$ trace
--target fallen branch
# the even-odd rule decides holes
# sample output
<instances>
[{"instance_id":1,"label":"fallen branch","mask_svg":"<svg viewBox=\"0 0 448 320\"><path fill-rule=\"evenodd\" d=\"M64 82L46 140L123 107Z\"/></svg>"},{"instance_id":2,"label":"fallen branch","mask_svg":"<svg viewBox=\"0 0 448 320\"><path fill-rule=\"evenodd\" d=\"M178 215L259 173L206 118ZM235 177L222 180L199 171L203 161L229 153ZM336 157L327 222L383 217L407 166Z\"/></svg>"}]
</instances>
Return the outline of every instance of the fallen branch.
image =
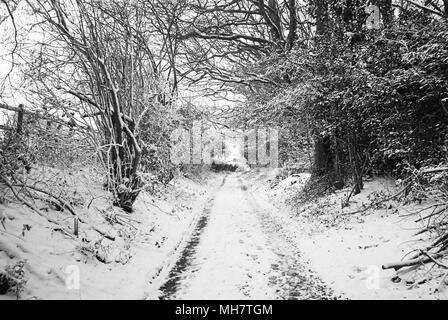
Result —
<instances>
[{"instance_id":1,"label":"fallen branch","mask_svg":"<svg viewBox=\"0 0 448 320\"><path fill-rule=\"evenodd\" d=\"M444 14L440 12L430 8L424 5L423 5L411 0L405 0L409 3L419 8L424 11L431 13L440 17L444 17Z\"/></svg>"},{"instance_id":2,"label":"fallen branch","mask_svg":"<svg viewBox=\"0 0 448 320\"><path fill-rule=\"evenodd\" d=\"M439 214L447 209L447 205L445 204L440 204L436 206L438 206L445 205L445 207L433 212L432 213L427 215L427 216L422 217L416 220L415 221L415 222L419 222L423 220L427 219L431 217Z\"/></svg>"},{"instance_id":3,"label":"fallen branch","mask_svg":"<svg viewBox=\"0 0 448 320\"><path fill-rule=\"evenodd\" d=\"M448 225L448 222L441 222L443 223L439 223L435 225L427 227L421 230L414 234L414 236L416 236L432 230L440 227Z\"/></svg>"},{"instance_id":4,"label":"fallen branch","mask_svg":"<svg viewBox=\"0 0 448 320\"><path fill-rule=\"evenodd\" d=\"M77 241L77 239L71 234L64 229L59 227L55 227L54 229L53 227L53 231L57 231L60 232L69 237L72 239Z\"/></svg>"},{"instance_id":5,"label":"fallen branch","mask_svg":"<svg viewBox=\"0 0 448 320\"><path fill-rule=\"evenodd\" d=\"M431 245L431 247L435 247L439 245L440 244L446 244L446 242L448 238L448 233L442 236Z\"/></svg>"},{"instance_id":6,"label":"fallen branch","mask_svg":"<svg viewBox=\"0 0 448 320\"><path fill-rule=\"evenodd\" d=\"M424 174L430 174L435 173L444 172L448 171L448 167L440 167L436 168L432 168L423 170L419 173Z\"/></svg>"},{"instance_id":7,"label":"fallen branch","mask_svg":"<svg viewBox=\"0 0 448 320\"><path fill-rule=\"evenodd\" d=\"M425 251L423 251L422 254L423 254L429 258L433 262L439 266L444 268L447 269L448 269L448 266L438 261L427 252Z\"/></svg>"},{"instance_id":8,"label":"fallen branch","mask_svg":"<svg viewBox=\"0 0 448 320\"><path fill-rule=\"evenodd\" d=\"M156 208L162 212L163 213L170 215L172 215L172 214L162 209L154 203L148 202L150 201L146 201L144 202Z\"/></svg>"},{"instance_id":9,"label":"fallen branch","mask_svg":"<svg viewBox=\"0 0 448 320\"><path fill-rule=\"evenodd\" d=\"M89 226L101 235L113 241L115 240L115 237L102 230L95 226L89 224L78 216L69 203L45 190L32 186L27 185L22 183L23 184L17 184L14 186L30 189L47 195L58 201L62 208L66 208L71 214L77 218L79 222L83 223ZM42 214L40 210L20 196L15 190L13 185L6 179L0 176L0 180L4 181L7 186L11 189L15 197L27 206L40 215L44 217L50 222L57 224L59 226L60 224L56 221ZM65 233L69 231L64 230Z\"/></svg>"},{"instance_id":10,"label":"fallen branch","mask_svg":"<svg viewBox=\"0 0 448 320\"><path fill-rule=\"evenodd\" d=\"M388 197L372 203L366 207L358 210L349 212L341 213L340 216L348 215L352 215L357 213L364 212L380 204L391 200L397 197L402 193L408 189L411 185L411 183L410 183L396 193L391 196Z\"/></svg>"},{"instance_id":11,"label":"fallen branch","mask_svg":"<svg viewBox=\"0 0 448 320\"><path fill-rule=\"evenodd\" d=\"M94 226L91 226L93 229L101 235L108 239L112 241L115 241L115 237L111 235L105 231L98 228Z\"/></svg>"},{"instance_id":12,"label":"fallen branch","mask_svg":"<svg viewBox=\"0 0 448 320\"><path fill-rule=\"evenodd\" d=\"M31 203L22 197L20 195L14 188L14 186L10 183L8 179L0 175L0 181L2 181L11 191L16 198L26 206L39 215L44 218L49 222L58 226L55 228L60 228L62 231L63 229L65 233L68 233L60 224L59 222L41 213L41 211Z\"/></svg>"},{"instance_id":13,"label":"fallen branch","mask_svg":"<svg viewBox=\"0 0 448 320\"><path fill-rule=\"evenodd\" d=\"M137 230L137 226L136 228L131 222L127 221L119 216L116 215L115 218L115 220L117 223L127 227L129 227L135 230Z\"/></svg>"},{"instance_id":14,"label":"fallen branch","mask_svg":"<svg viewBox=\"0 0 448 320\"><path fill-rule=\"evenodd\" d=\"M431 257L413 259L404 261L386 264L382 265L382 269L384 269L384 270L393 268L396 270L398 270L404 267L412 266L420 264L425 264L429 262L433 262L433 260L441 257L447 254L448 250L441 252L435 254Z\"/></svg>"},{"instance_id":15,"label":"fallen branch","mask_svg":"<svg viewBox=\"0 0 448 320\"><path fill-rule=\"evenodd\" d=\"M448 234L444 234L431 244L424 249L422 250L418 250L418 252L412 256L409 260L413 260L419 258L425 251L429 251L442 244L442 246L439 250L438 249L439 253L444 251L448 238Z\"/></svg>"},{"instance_id":16,"label":"fallen branch","mask_svg":"<svg viewBox=\"0 0 448 320\"><path fill-rule=\"evenodd\" d=\"M61 208L63 208L67 209L70 213L78 218L80 222L85 223L82 219L80 219L71 205L64 200L59 197L58 197L47 191L34 186L27 185L23 183L19 184L15 184L14 186L19 187L30 189L44 194L49 196L58 202Z\"/></svg>"},{"instance_id":17,"label":"fallen branch","mask_svg":"<svg viewBox=\"0 0 448 320\"><path fill-rule=\"evenodd\" d=\"M132 218L125 215L120 214L116 214L116 216L130 221L135 222L139 224L143 223L142 222Z\"/></svg>"}]
</instances>

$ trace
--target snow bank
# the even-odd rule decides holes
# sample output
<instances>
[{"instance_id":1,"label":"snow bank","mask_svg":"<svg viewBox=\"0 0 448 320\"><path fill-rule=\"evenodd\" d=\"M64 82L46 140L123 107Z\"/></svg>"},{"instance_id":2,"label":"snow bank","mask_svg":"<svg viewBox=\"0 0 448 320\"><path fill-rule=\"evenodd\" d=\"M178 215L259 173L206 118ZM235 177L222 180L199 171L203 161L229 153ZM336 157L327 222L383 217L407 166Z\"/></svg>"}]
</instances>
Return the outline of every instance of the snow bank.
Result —
<instances>
[{"instance_id":1,"label":"snow bank","mask_svg":"<svg viewBox=\"0 0 448 320\"><path fill-rule=\"evenodd\" d=\"M283 227L283 231L309 261L311 267L339 296L351 299L443 299L447 298L446 292L440 288L441 272L436 268L429 266L404 270L397 273L393 270L381 270L382 264L398 261L415 248L424 248L429 242L424 236L413 236L421 226L414 221L416 217L408 213L418 210L419 206L413 205L403 207L391 201L385 204L384 208L351 214L363 205L367 205L374 194L381 192L395 192L395 182L387 179L376 179L365 183L365 187L361 194L352 197L349 208L341 209L341 201L350 190L346 189L307 204L291 204L291 199L303 186L311 175L307 174L294 175L278 182L274 173L263 172L257 175L269 176L270 183L263 183L256 177L251 177L255 182L253 187L264 192L258 193L268 201L276 204L276 210L271 210Z\"/></svg>"},{"instance_id":2,"label":"snow bank","mask_svg":"<svg viewBox=\"0 0 448 320\"><path fill-rule=\"evenodd\" d=\"M161 197L154 197L145 192L141 193L134 206L135 212L129 215L110 205L110 196L102 188L100 180L96 180L94 173L83 171L66 175L72 179L67 182L73 189L73 193L78 193L87 200L84 205L74 207L84 223L79 223L79 238L73 236L73 216L66 212L57 210L45 202L37 201L36 204L45 215L59 222L67 233L62 232L58 227L24 206L12 202L0 204L0 218L4 215L3 226L0 223L0 272L8 265L15 265L18 261L25 260L25 274L27 283L21 296L22 299L142 299L149 296L150 284L164 268L167 258L175 252L196 216L206 198L208 181L205 177L201 183L182 177L177 178L163 190ZM16 299L13 294L0 295L0 299ZM119 221L109 220L115 215L123 217ZM101 235L95 228L114 239L110 240ZM79 288L76 281L79 273ZM70 185L70 181L77 182Z\"/></svg>"}]
</instances>

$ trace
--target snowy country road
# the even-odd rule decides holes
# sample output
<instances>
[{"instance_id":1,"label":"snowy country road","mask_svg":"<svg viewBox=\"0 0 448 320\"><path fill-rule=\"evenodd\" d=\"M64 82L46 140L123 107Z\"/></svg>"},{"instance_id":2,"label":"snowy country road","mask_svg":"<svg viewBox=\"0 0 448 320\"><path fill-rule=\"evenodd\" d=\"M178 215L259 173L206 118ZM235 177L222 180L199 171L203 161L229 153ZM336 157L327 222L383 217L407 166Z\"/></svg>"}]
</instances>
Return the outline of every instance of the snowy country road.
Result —
<instances>
[{"instance_id":1,"label":"snowy country road","mask_svg":"<svg viewBox=\"0 0 448 320\"><path fill-rule=\"evenodd\" d=\"M196 224L195 230L169 273L168 277L160 289L160 299L320 299L331 298L331 293L313 273L309 270L305 261L301 261L300 253L284 236L281 228L271 213L275 209L244 184L245 178L244 173L232 173L227 175L217 175L222 180L219 187L205 207Z\"/></svg>"}]
</instances>

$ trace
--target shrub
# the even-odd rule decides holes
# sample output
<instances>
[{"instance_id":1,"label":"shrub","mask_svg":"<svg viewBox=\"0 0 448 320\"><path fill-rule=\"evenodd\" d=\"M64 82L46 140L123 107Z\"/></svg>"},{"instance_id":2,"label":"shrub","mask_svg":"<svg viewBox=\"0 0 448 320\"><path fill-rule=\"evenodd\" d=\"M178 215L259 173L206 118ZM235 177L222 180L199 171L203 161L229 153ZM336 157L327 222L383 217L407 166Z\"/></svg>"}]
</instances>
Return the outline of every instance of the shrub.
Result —
<instances>
[{"instance_id":1,"label":"shrub","mask_svg":"<svg viewBox=\"0 0 448 320\"><path fill-rule=\"evenodd\" d=\"M24 291L27 281L25 277L25 272L24 268L25 264L25 261L21 260L14 264L15 265L10 265L6 266L5 271L0 273L0 294L5 294L9 292L15 294L18 299L23 291Z\"/></svg>"}]
</instances>

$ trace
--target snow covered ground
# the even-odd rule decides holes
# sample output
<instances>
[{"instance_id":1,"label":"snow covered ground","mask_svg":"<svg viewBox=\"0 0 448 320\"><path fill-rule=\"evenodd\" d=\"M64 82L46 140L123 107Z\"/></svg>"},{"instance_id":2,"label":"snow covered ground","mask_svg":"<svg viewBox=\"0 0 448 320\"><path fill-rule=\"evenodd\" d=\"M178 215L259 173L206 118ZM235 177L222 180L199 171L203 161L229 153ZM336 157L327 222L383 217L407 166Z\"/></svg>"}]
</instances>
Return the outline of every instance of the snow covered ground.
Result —
<instances>
[{"instance_id":1,"label":"snow covered ground","mask_svg":"<svg viewBox=\"0 0 448 320\"><path fill-rule=\"evenodd\" d=\"M282 229L275 224L265 207L243 182L244 173L233 173L224 177L220 187L205 209L202 220L179 262L168 276L159 293L159 298L168 299L323 299L333 298L331 293L300 258L300 254L293 245L287 242L283 234L278 232Z\"/></svg>"},{"instance_id":2,"label":"snow covered ground","mask_svg":"<svg viewBox=\"0 0 448 320\"><path fill-rule=\"evenodd\" d=\"M249 171L228 173L208 173L199 178L176 177L157 197L142 192L135 205L135 212L128 215L113 207L95 174L86 169L76 174L70 173L64 178L80 198L91 199L90 204L77 207L77 212L82 220L79 238L73 237L73 216L43 203L37 203L51 219L58 221L62 229L24 206L5 201L0 207L0 216L4 217L0 226L0 270L25 260L25 276L27 281L21 299L338 299L424 299L447 298L440 285L441 271L429 266L398 273L392 270L381 270L382 264L399 260L413 248L424 246L428 239L413 236L418 227L413 216L406 216L407 211L415 210L416 206L404 208L390 202L382 209L351 214L359 205L368 203L375 192L395 189L393 182L384 178L368 182L362 193L354 197L349 207L342 210L339 202L348 190L343 190L311 203L297 205L291 201L310 177L307 173L293 175L283 179L278 179L278 170L258 169ZM15 299L14 294L0 295L0 299ZM79 287L71 280L79 274Z\"/></svg>"},{"instance_id":3,"label":"snow covered ground","mask_svg":"<svg viewBox=\"0 0 448 320\"><path fill-rule=\"evenodd\" d=\"M415 222L416 216L408 213L417 211L421 206L416 205L402 206L393 202L386 203L384 208L349 214L347 213L357 211L362 204L368 204L374 192L395 192L395 183L390 179L377 179L367 182L362 193L352 198L350 206L342 210L340 203L349 190L342 190L305 206L292 204L287 200L301 189L310 175L305 173L284 179L272 189L268 184L259 183L257 188L264 190L263 194L268 206L270 202L276 204L278 210L271 210L277 213L277 218L291 242L296 243L306 259L310 262L310 266L335 293L349 299L447 299L447 294L441 282L441 278L445 273L433 265L419 266L396 272L392 269L382 270L381 265L399 261L413 250L425 248L429 243L426 237L414 235L423 226Z\"/></svg>"},{"instance_id":4,"label":"snow covered ground","mask_svg":"<svg viewBox=\"0 0 448 320\"><path fill-rule=\"evenodd\" d=\"M22 205L11 203L0 204L0 215L5 217L0 228L0 271L9 265L14 266L19 261L25 261L25 276L27 280L24 291L21 295L21 299L142 299L146 297L152 281L157 278L178 247L188 235L188 231L197 215L201 212L209 191L213 190L214 179L193 180L183 177L178 177L157 197L142 192L135 205L135 212L127 219L119 220L125 225L105 219L116 214L123 216L127 215L111 205L106 192L102 189L100 179L95 180L95 173L85 169L74 176L70 175L76 182L76 189L87 191L93 198L88 209L84 207L76 207L77 212L85 223L79 223L80 234L78 238L62 232L53 224ZM59 222L69 233L73 234L73 217L65 212L61 212L49 207L44 210L46 215ZM0 299L16 299L15 295L10 293L6 295L0 295ZM108 239L93 229L92 225L114 239ZM43 203L38 203L39 208L43 207ZM79 287L76 279L79 274ZM31 228L26 230L25 224Z\"/></svg>"}]
</instances>

